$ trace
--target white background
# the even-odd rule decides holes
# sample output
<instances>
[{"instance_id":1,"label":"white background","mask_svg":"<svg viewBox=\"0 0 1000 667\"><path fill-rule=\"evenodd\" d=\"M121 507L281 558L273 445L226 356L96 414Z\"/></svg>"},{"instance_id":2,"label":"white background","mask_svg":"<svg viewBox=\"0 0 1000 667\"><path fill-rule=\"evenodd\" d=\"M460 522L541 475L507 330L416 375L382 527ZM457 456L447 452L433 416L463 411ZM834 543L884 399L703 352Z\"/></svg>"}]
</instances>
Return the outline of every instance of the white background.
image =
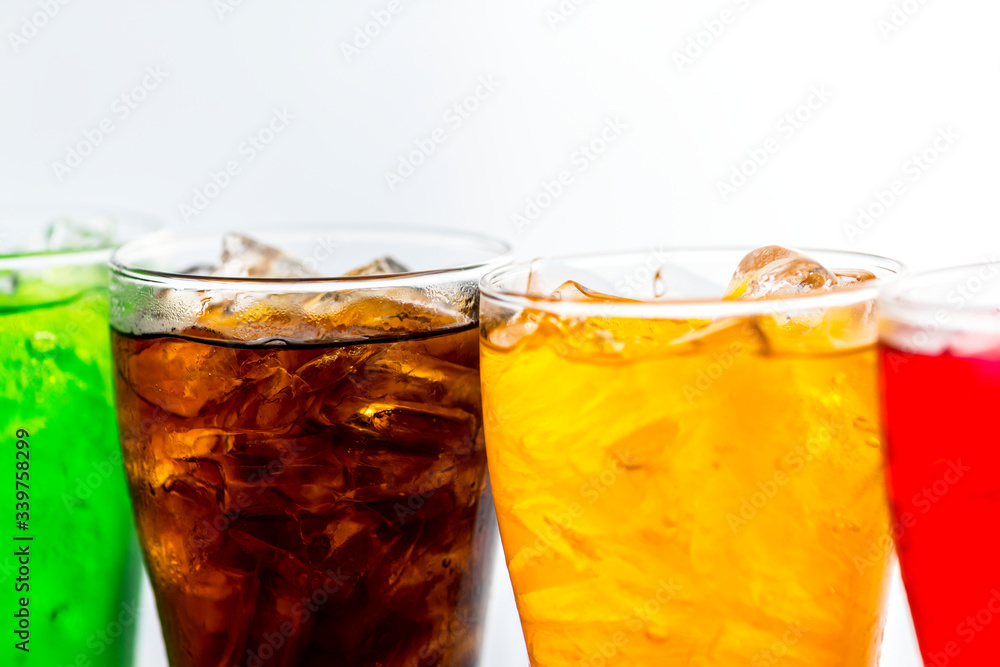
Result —
<instances>
[{"instance_id":1,"label":"white background","mask_svg":"<svg viewBox=\"0 0 1000 667\"><path fill-rule=\"evenodd\" d=\"M558 15L559 0L476 3L462 0L398 0L398 11L361 52L346 56L343 48L390 0L264 2L260 0L142 2L134 0L5 0L0 23L0 203L34 201L126 206L157 214L175 228L191 230L294 220L422 222L469 228L510 239L522 256L594 249L690 244L765 244L840 247L888 254L916 268L991 258L1000 250L996 200L1000 54L995 32L1000 5L990 0L847 0L819 3L782 0L566 0ZM509 597L499 596L491 634L492 665L518 665L503 652L519 646ZM896 603L886 649L888 666L915 666L904 607ZM384 175L440 127L445 139L404 182L391 189ZM276 108L295 116L252 161L240 144L267 126ZM230 160L240 169L200 210L183 211ZM476 92L482 76L496 84L460 123L446 121L447 110ZM581 161L579 148L599 136L608 120L624 127L599 156ZM752 173L725 197L719 190L737 168ZM557 197L537 199L563 170L565 183ZM519 225L512 216L527 210L531 199L544 205ZM951 136L945 152L932 148L941 131ZM140 91L148 67L162 73ZM784 117L800 112L793 133ZM135 108L123 118L123 94ZM112 132L96 140L103 119ZM874 215L858 226L859 208ZM161 665L151 656L142 667Z\"/></svg>"}]
</instances>

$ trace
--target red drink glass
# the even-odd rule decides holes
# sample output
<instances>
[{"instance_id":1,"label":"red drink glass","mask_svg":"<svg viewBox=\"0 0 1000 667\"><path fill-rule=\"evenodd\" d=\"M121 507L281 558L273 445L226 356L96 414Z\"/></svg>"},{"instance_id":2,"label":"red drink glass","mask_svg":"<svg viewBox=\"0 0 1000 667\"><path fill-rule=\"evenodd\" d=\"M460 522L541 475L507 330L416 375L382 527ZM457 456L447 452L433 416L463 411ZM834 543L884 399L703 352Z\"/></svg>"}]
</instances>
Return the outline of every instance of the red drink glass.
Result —
<instances>
[{"instance_id":1,"label":"red drink glass","mask_svg":"<svg viewBox=\"0 0 1000 667\"><path fill-rule=\"evenodd\" d=\"M995 433L995 412L1000 401L1000 264L982 264L915 275L887 290L881 300L881 367L890 499L895 521L893 531L924 664L936 667L985 666L1000 661L1000 492L1000 450Z\"/></svg>"}]
</instances>

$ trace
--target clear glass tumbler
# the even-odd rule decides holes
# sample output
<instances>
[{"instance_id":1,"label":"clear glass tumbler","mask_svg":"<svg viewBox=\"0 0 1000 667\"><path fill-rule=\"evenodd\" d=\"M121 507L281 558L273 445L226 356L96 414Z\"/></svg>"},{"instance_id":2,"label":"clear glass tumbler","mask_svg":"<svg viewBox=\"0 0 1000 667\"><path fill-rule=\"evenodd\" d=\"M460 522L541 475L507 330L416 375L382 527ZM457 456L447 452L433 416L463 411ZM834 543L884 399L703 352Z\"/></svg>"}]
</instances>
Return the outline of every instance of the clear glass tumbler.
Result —
<instances>
[{"instance_id":1,"label":"clear glass tumbler","mask_svg":"<svg viewBox=\"0 0 1000 667\"><path fill-rule=\"evenodd\" d=\"M120 667L131 665L140 564L129 511L113 406L106 264L114 244L156 229L157 224L133 213L27 207L0 207L0 370L0 425L6 445L9 482L3 507L7 510L4 547L0 562L0 583L6 592L4 614L13 630L0 648L0 665L89 665L93 667Z\"/></svg>"},{"instance_id":2,"label":"clear glass tumbler","mask_svg":"<svg viewBox=\"0 0 1000 667\"><path fill-rule=\"evenodd\" d=\"M483 279L481 319L483 395L489 465L504 547L532 667L706 665L876 666L879 655L892 550L881 462L877 380L875 300L881 281L900 269L893 260L841 252L809 252L810 256L842 275L871 276L853 287L777 300L722 300L724 286L747 250L667 250L543 260L497 270ZM629 296L603 298L592 290Z\"/></svg>"},{"instance_id":3,"label":"clear glass tumbler","mask_svg":"<svg viewBox=\"0 0 1000 667\"><path fill-rule=\"evenodd\" d=\"M881 297L881 362L889 487L894 520L893 531L915 626L926 665L963 667L995 664L1000 656L1000 570L997 566L1000 549L1000 448L992 434L1000 393L1000 263L987 263L911 275L890 288Z\"/></svg>"},{"instance_id":4,"label":"clear glass tumbler","mask_svg":"<svg viewBox=\"0 0 1000 667\"><path fill-rule=\"evenodd\" d=\"M487 476L481 417L478 344L478 279L507 258L506 245L476 236L416 228L361 225L296 227L244 236L163 237L125 246L112 259L112 323L121 442L139 535L157 601L172 667L295 666L471 667L477 664L495 526Z\"/></svg>"}]
</instances>

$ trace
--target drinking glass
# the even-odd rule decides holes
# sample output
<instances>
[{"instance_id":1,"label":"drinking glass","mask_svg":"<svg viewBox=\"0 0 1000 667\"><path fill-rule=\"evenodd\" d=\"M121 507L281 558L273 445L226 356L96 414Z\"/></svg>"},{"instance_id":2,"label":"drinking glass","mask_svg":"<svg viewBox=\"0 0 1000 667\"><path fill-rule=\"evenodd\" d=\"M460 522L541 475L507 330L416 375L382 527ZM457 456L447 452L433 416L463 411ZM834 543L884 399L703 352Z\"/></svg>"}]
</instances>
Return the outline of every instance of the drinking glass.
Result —
<instances>
[{"instance_id":1,"label":"drinking glass","mask_svg":"<svg viewBox=\"0 0 1000 667\"><path fill-rule=\"evenodd\" d=\"M0 425L7 448L6 535L0 569L9 634L0 651L3 665L89 665L93 667L119 667L131 665L140 564L130 517L113 410L108 319L107 261L114 243L156 229L156 223L132 213L21 206L0 208L0 370Z\"/></svg>"},{"instance_id":2,"label":"drinking glass","mask_svg":"<svg viewBox=\"0 0 1000 667\"><path fill-rule=\"evenodd\" d=\"M486 472L478 368L478 279L506 258L506 245L472 235L418 228L360 225L352 227L300 226L255 234L252 240L237 235L155 238L122 247L112 260L112 323L121 443L139 536L156 597L172 667L464 666L477 665L495 522Z\"/></svg>"},{"instance_id":3,"label":"drinking glass","mask_svg":"<svg viewBox=\"0 0 1000 667\"><path fill-rule=\"evenodd\" d=\"M841 275L871 278L847 288L781 299L722 301L723 289L746 249L694 249L595 255L533 262L499 269L482 280L481 332L483 393L489 467L505 553L532 667L580 666L731 665L874 666L878 662L892 552L881 460L877 383L875 300L881 281L900 269L892 260L845 252L809 251L809 255ZM612 291L630 298L595 296Z\"/></svg>"},{"instance_id":4,"label":"drinking glass","mask_svg":"<svg viewBox=\"0 0 1000 667\"><path fill-rule=\"evenodd\" d=\"M894 520L893 527L905 586L925 664L937 667L994 664L1000 654L1000 572L997 555L1000 550L1000 450L991 434L1000 388L1000 263L986 263L912 275L886 291L881 300L880 351L889 487Z\"/></svg>"}]
</instances>

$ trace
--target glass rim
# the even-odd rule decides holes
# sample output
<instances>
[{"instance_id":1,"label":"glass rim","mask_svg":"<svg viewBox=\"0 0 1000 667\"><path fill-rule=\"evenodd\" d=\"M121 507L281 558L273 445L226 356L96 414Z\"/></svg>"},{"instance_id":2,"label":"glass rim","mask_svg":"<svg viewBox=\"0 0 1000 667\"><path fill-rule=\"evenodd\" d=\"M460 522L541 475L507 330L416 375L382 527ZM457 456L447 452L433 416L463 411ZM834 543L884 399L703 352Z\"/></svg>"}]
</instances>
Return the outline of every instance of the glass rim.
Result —
<instances>
[{"instance_id":1,"label":"glass rim","mask_svg":"<svg viewBox=\"0 0 1000 667\"><path fill-rule=\"evenodd\" d=\"M946 299L935 298L931 299L914 297L912 293L927 287L948 285L947 276L965 274L978 270L992 270L993 275L987 278L979 278L984 283L990 279L1000 277L1000 261L986 261L942 267L910 273L887 288L879 298L881 308L888 313L899 315L905 313L916 315L923 314L932 314L942 311L961 312L963 316L979 316L995 318L1000 314L1000 297L993 306L986 304L958 305Z\"/></svg>"},{"instance_id":2,"label":"glass rim","mask_svg":"<svg viewBox=\"0 0 1000 667\"><path fill-rule=\"evenodd\" d=\"M631 257L649 257L650 249L635 250L597 252L537 258L497 268L484 276L479 283L482 297L521 309L536 309L559 315L573 317L604 317L650 319L719 319L729 317L742 317L848 306L877 298L884 287L898 279L907 269L901 262L880 255L839 249L795 248L809 255L839 256L853 259L850 265L832 267L839 269L867 269L884 273L875 280L819 294L803 294L771 299L751 300L694 299L591 302L565 301L545 296L530 296L523 290L506 290L498 287L497 283L519 271L529 269L536 261L583 261L607 263ZM678 246L663 248L663 264L676 257L706 256L724 253L748 253L760 246Z\"/></svg>"},{"instance_id":3,"label":"glass rim","mask_svg":"<svg viewBox=\"0 0 1000 667\"><path fill-rule=\"evenodd\" d=\"M436 238L449 240L457 247L482 250L492 255L488 259L456 264L440 268L399 273L356 276L326 276L302 278L279 278L215 276L140 268L124 260L128 254L169 241L175 243L195 244L221 238L226 231L198 234L179 234L169 229L135 240L116 249L108 262L112 274L163 287L190 290L214 290L248 292L283 290L294 291L295 285L313 290L334 286L377 289L403 286L414 278L455 275L465 272L492 268L508 262L512 256L512 248L507 242L487 235L453 228L401 223L345 223L299 222L285 224L274 233L296 235L318 232L343 235L344 240L355 238L373 239L380 235L402 235L429 241ZM262 225L260 229L241 230L237 233L253 234L269 231Z\"/></svg>"},{"instance_id":4,"label":"glass rim","mask_svg":"<svg viewBox=\"0 0 1000 667\"><path fill-rule=\"evenodd\" d=\"M105 265L116 248L125 243L138 239L162 229L164 225L162 220L146 212L125 207L78 204L65 204L8 203L0 205L0 224L6 215L13 214L44 217L67 216L86 216L109 215L116 217L134 229L127 232L120 231L111 241L95 247L46 251L0 253L0 271L17 271L74 266Z\"/></svg>"}]
</instances>

